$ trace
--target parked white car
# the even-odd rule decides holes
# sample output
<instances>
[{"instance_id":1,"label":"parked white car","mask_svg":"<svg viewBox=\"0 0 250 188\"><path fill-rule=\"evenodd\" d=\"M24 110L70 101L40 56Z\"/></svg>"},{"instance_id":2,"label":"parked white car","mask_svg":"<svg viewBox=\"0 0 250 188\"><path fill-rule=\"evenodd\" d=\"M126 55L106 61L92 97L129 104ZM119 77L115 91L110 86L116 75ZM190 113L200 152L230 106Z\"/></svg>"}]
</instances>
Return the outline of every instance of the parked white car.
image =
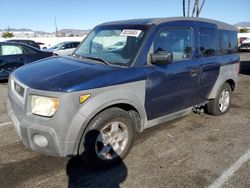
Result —
<instances>
[{"instance_id":1,"label":"parked white car","mask_svg":"<svg viewBox=\"0 0 250 188\"><path fill-rule=\"evenodd\" d=\"M244 40L243 39L242 44L250 44L250 38L248 38Z\"/></svg>"},{"instance_id":2,"label":"parked white car","mask_svg":"<svg viewBox=\"0 0 250 188\"><path fill-rule=\"evenodd\" d=\"M72 53L75 49L80 43L79 41L66 41L68 42L63 42L59 43L54 46L50 47L51 48L46 49L46 51L50 51L53 52L54 55L62 56L63 55L71 55Z\"/></svg>"},{"instance_id":3,"label":"parked white car","mask_svg":"<svg viewBox=\"0 0 250 188\"><path fill-rule=\"evenodd\" d=\"M249 51L250 47L250 38L246 38L248 39L243 40L238 49L240 51Z\"/></svg>"}]
</instances>

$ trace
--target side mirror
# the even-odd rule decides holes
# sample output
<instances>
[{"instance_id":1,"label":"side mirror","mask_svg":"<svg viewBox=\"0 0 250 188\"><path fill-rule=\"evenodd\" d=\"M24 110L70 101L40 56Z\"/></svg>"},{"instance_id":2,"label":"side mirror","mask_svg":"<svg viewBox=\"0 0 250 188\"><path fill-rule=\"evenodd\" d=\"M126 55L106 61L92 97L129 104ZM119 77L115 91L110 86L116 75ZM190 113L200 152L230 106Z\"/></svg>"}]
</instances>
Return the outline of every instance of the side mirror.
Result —
<instances>
[{"instance_id":1,"label":"side mirror","mask_svg":"<svg viewBox=\"0 0 250 188\"><path fill-rule=\"evenodd\" d=\"M159 51L159 52L152 54L151 55L151 60L152 64L167 64L172 62L173 60L173 53L171 52Z\"/></svg>"}]
</instances>

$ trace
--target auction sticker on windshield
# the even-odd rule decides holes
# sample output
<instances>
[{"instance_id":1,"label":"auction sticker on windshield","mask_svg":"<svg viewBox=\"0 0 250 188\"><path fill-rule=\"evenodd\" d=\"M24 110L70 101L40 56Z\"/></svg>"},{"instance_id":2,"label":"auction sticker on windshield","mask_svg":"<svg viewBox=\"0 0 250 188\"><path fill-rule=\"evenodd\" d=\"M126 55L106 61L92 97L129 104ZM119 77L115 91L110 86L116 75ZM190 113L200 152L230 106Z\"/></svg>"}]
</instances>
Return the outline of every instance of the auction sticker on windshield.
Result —
<instances>
[{"instance_id":1,"label":"auction sticker on windshield","mask_svg":"<svg viewBox=\"0 0 250 188\"><path fill-rule=\"evenodd\" d=\"M138 36L140 35L141 31L142 30L135 30L129 29L125 29L119 34L122 36L139 37Z\"/></svg>"}]
</instances>

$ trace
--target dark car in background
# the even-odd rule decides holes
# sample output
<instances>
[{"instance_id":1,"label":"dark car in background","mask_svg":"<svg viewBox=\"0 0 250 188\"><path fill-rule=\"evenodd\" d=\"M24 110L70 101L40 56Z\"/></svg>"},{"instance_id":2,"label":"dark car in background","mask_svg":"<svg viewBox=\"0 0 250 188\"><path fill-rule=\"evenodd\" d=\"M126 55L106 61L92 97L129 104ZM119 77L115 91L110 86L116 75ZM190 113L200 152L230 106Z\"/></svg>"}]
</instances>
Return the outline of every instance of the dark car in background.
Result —
<instances>
[{"instance_id":1,"label":"dark car in background","mask_svg":"<svg viewBox=\"0 0 250 188\"><path fill-rule=\"evenodd\" d=\"M12 39L10 40L6 40L6 42L14 42L26 44L34 47L38 49L40 49L40 45L34 41L33 40L29 40L17 39Z\"/></svg>"},{"instance_id":2,"label":"dark car in background","mask_svg":"<svg viewBox=\"0 0 250 188\"><path fill-rule=\"evenodd\" d=\"M0 80L7 79L8 79L10 73L19 67L37 60L48 57L53 55L53 53L39 50L36 48L21 43L7 42L0 42Z\"/></svg>"}]
</instances>

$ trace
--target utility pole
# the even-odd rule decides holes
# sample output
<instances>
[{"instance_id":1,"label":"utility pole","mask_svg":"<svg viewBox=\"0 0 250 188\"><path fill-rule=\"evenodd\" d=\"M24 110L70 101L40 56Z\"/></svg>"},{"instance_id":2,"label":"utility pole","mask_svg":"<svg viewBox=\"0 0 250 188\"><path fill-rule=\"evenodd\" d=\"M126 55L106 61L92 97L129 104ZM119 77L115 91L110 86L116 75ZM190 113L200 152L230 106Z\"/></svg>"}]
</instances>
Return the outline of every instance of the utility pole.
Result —
<instances>
[{"instance_id":1,"label":"utility pole","mask_svg":"<svg viewBox=\"0 0 250 188\"><path fill-rule=\"evenodd\" d=\"M58 33L57 26L56 17L54 17L55 29L56 33L56 37L58 37Z\"/></svg>"}]
</instances>

